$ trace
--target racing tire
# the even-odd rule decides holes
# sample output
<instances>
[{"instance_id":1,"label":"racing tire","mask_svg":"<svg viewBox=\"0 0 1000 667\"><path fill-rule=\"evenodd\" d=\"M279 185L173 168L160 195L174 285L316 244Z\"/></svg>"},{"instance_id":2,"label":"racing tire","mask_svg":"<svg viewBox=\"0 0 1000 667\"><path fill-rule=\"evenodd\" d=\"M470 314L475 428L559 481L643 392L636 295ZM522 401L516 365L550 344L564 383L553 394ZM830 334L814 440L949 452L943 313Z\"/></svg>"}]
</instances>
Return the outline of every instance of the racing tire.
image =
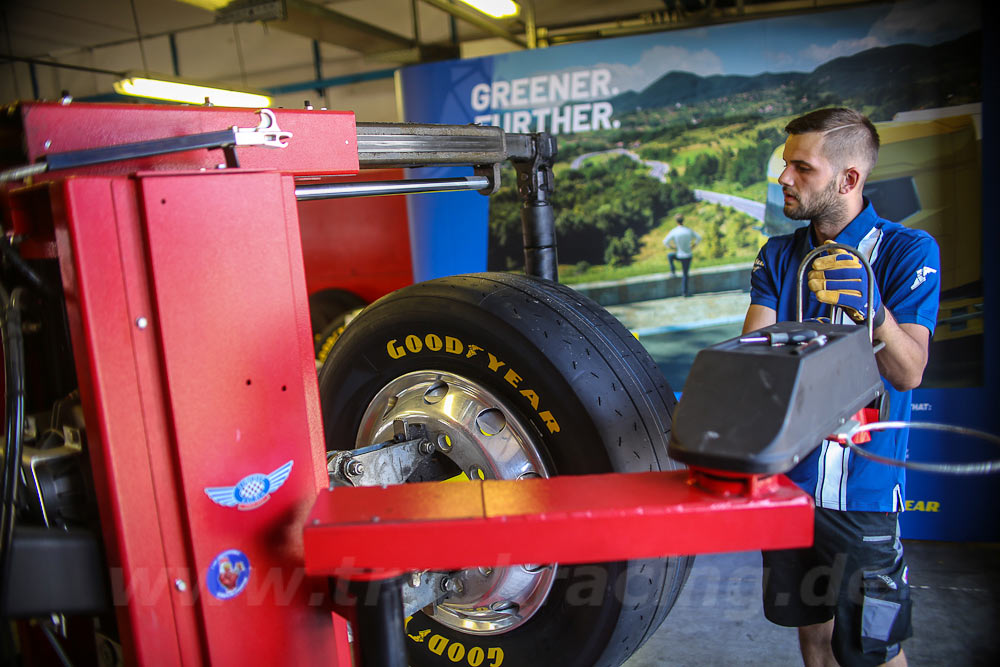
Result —
<instances>
[{"instance_id":1,"label":"racing tire","mask_svg":"<svg viewBox=\"0 0 1000 667\"><path fill-rule=\"evenodd\" d=\"M344 314L352 311L365 305L365 301L355 294L345 290L331 288L318 291L309 296L309 303L310 319L315 343L319 342L320 338L335 320L342 320Z\"/></svg>"},{"instance_id":2,"label":"racing tire","mask_svg":"<svg viewBox=\"0 0 1000 667\"><path fill-rule=\"evenodd\" d=\"M361 306L339 314L330 321L322 332L314 336L314 354L315 358L319 364L324 363L333 347L339 339L346 327L361 310Z\"/></svg>"},{"instance_id":3,"label":"racing tire","mask_svg":"<svg viewBox=\"0 0 1000 667\"><path fill-rule=\"evenodd\" d=\"M666 456L675 395L647 352L615 318L595 303L564 286L549 281L512 274L484 273L438 279L404 288L369 305L344 331L321 370L319 381L327 450L342 450L370 444L391 431L392 411L411 383L446 380L455 387L466 387L462 400L494 402L505 416L510 430L518 429L535 476L664 470L680 467ZM548 581L536 580L531 594L545 597L527 613L514 614L518 621L453 622L444 607L426 608L406 620L410 666L454 665L620 665L656 630L675 602L690 569L691 557L612 562L577 566L549 565L530 566L533 572L548 571ZM480 478L507 478L484 464ZM377 435L370 423L383 420Z\"/></svg>"}]
</instances>

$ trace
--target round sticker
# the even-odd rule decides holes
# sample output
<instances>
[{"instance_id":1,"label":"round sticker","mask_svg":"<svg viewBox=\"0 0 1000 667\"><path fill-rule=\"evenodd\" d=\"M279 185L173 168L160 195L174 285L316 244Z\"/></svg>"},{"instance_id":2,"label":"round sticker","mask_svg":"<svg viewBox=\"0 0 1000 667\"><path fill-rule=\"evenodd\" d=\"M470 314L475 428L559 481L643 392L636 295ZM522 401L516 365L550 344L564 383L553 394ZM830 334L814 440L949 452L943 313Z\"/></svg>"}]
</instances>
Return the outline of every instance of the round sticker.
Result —
<instances>
[{"instance_id":1,"label":"round sticker","mask_svg":"<svg viewBox=\"0 0 1000 667\"><path fill-rule=\"evenodd\" d=\"M249 579L251 567L247 556L239 550L230 549L218 554L209 567L206 577L207 588L212 595L218 599L223 600L229 599L238 595L245 589Z\"/></svg>"}]
</instances>

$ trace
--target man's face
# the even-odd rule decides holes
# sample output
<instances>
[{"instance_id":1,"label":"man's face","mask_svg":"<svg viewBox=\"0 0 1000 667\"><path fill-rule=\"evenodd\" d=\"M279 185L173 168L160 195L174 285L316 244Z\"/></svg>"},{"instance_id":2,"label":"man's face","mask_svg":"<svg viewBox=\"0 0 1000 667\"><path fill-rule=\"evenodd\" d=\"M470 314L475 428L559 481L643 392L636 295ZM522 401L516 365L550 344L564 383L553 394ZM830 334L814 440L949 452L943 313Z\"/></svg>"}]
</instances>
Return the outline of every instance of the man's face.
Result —
<instances>
[{"instance_id":1,"label":"man's face","mask_svg":"<svg viewBox=\"0 0 1000 667\"><path fill-rule=\"evenodd\" d=\"M830 217L845 205L838 193L837 171L822 152L824 137L821 133L805 133L796 135L790 135L786 141L783 153L783 159L786 165L778 180L784 195L784 214L791 219L802 220Z\"/></svg>"}]
</instances>

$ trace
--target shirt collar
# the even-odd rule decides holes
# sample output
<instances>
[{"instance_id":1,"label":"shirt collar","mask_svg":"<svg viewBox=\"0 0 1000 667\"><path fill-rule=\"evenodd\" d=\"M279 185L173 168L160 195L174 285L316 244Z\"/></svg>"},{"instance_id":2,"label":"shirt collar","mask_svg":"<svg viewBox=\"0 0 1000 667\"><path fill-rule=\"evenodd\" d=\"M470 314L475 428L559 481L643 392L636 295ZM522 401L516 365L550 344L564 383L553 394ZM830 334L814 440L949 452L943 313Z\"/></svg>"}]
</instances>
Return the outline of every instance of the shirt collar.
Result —
<instances>
[{"instance_id":1,"label":"shirt collar","mask_svg":"<svg viewBox=\"0 0 1000 667\"><path fill-rule=\"evenodd\" d=\"M863 198L863 209L838 235L834 240L834 242L854 247L857 247L865 237L876 225L879 219L871 203L867 198ZM816 247L812 233L809 234L810 246Z\"/></svg>"}]
</instances>

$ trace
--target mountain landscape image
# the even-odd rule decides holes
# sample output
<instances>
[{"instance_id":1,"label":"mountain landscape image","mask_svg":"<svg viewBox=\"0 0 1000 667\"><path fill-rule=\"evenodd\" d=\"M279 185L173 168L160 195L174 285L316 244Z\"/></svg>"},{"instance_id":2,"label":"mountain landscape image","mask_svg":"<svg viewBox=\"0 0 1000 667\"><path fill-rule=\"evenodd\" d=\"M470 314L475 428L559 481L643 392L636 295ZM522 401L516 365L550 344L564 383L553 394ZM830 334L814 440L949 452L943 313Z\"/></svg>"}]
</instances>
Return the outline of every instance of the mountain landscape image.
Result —
<instances>
[{"instance_id":1,"label":"mountain landscape image","mask_svg":"<svg viewBox=\"0 0 1000 667\"><path fill-rule=\"evenodd\" d=\"M755 75L700 75L685 71L669 71L639 91L626 91L611 98L617 128L560 136L554 202L559 243L560 279L568 283L615 279L669 270L662 241L678 213L704 240L695 249L695 266L751 262L766 238L763 214L767 193L767 164L774 150L784 142L783 126L795 116L826 106L848 106L860 110L877 123L891 120L899 113L978 103L981 99L982 31L974 31L952 40L929 46L905 43L872 48L824 62L810 72L766 72ZM518 198L512 172L504 175L505 188L491 199L489 265L493 270L509 270L523 264Z\"/></svg>"}]
</instances>

